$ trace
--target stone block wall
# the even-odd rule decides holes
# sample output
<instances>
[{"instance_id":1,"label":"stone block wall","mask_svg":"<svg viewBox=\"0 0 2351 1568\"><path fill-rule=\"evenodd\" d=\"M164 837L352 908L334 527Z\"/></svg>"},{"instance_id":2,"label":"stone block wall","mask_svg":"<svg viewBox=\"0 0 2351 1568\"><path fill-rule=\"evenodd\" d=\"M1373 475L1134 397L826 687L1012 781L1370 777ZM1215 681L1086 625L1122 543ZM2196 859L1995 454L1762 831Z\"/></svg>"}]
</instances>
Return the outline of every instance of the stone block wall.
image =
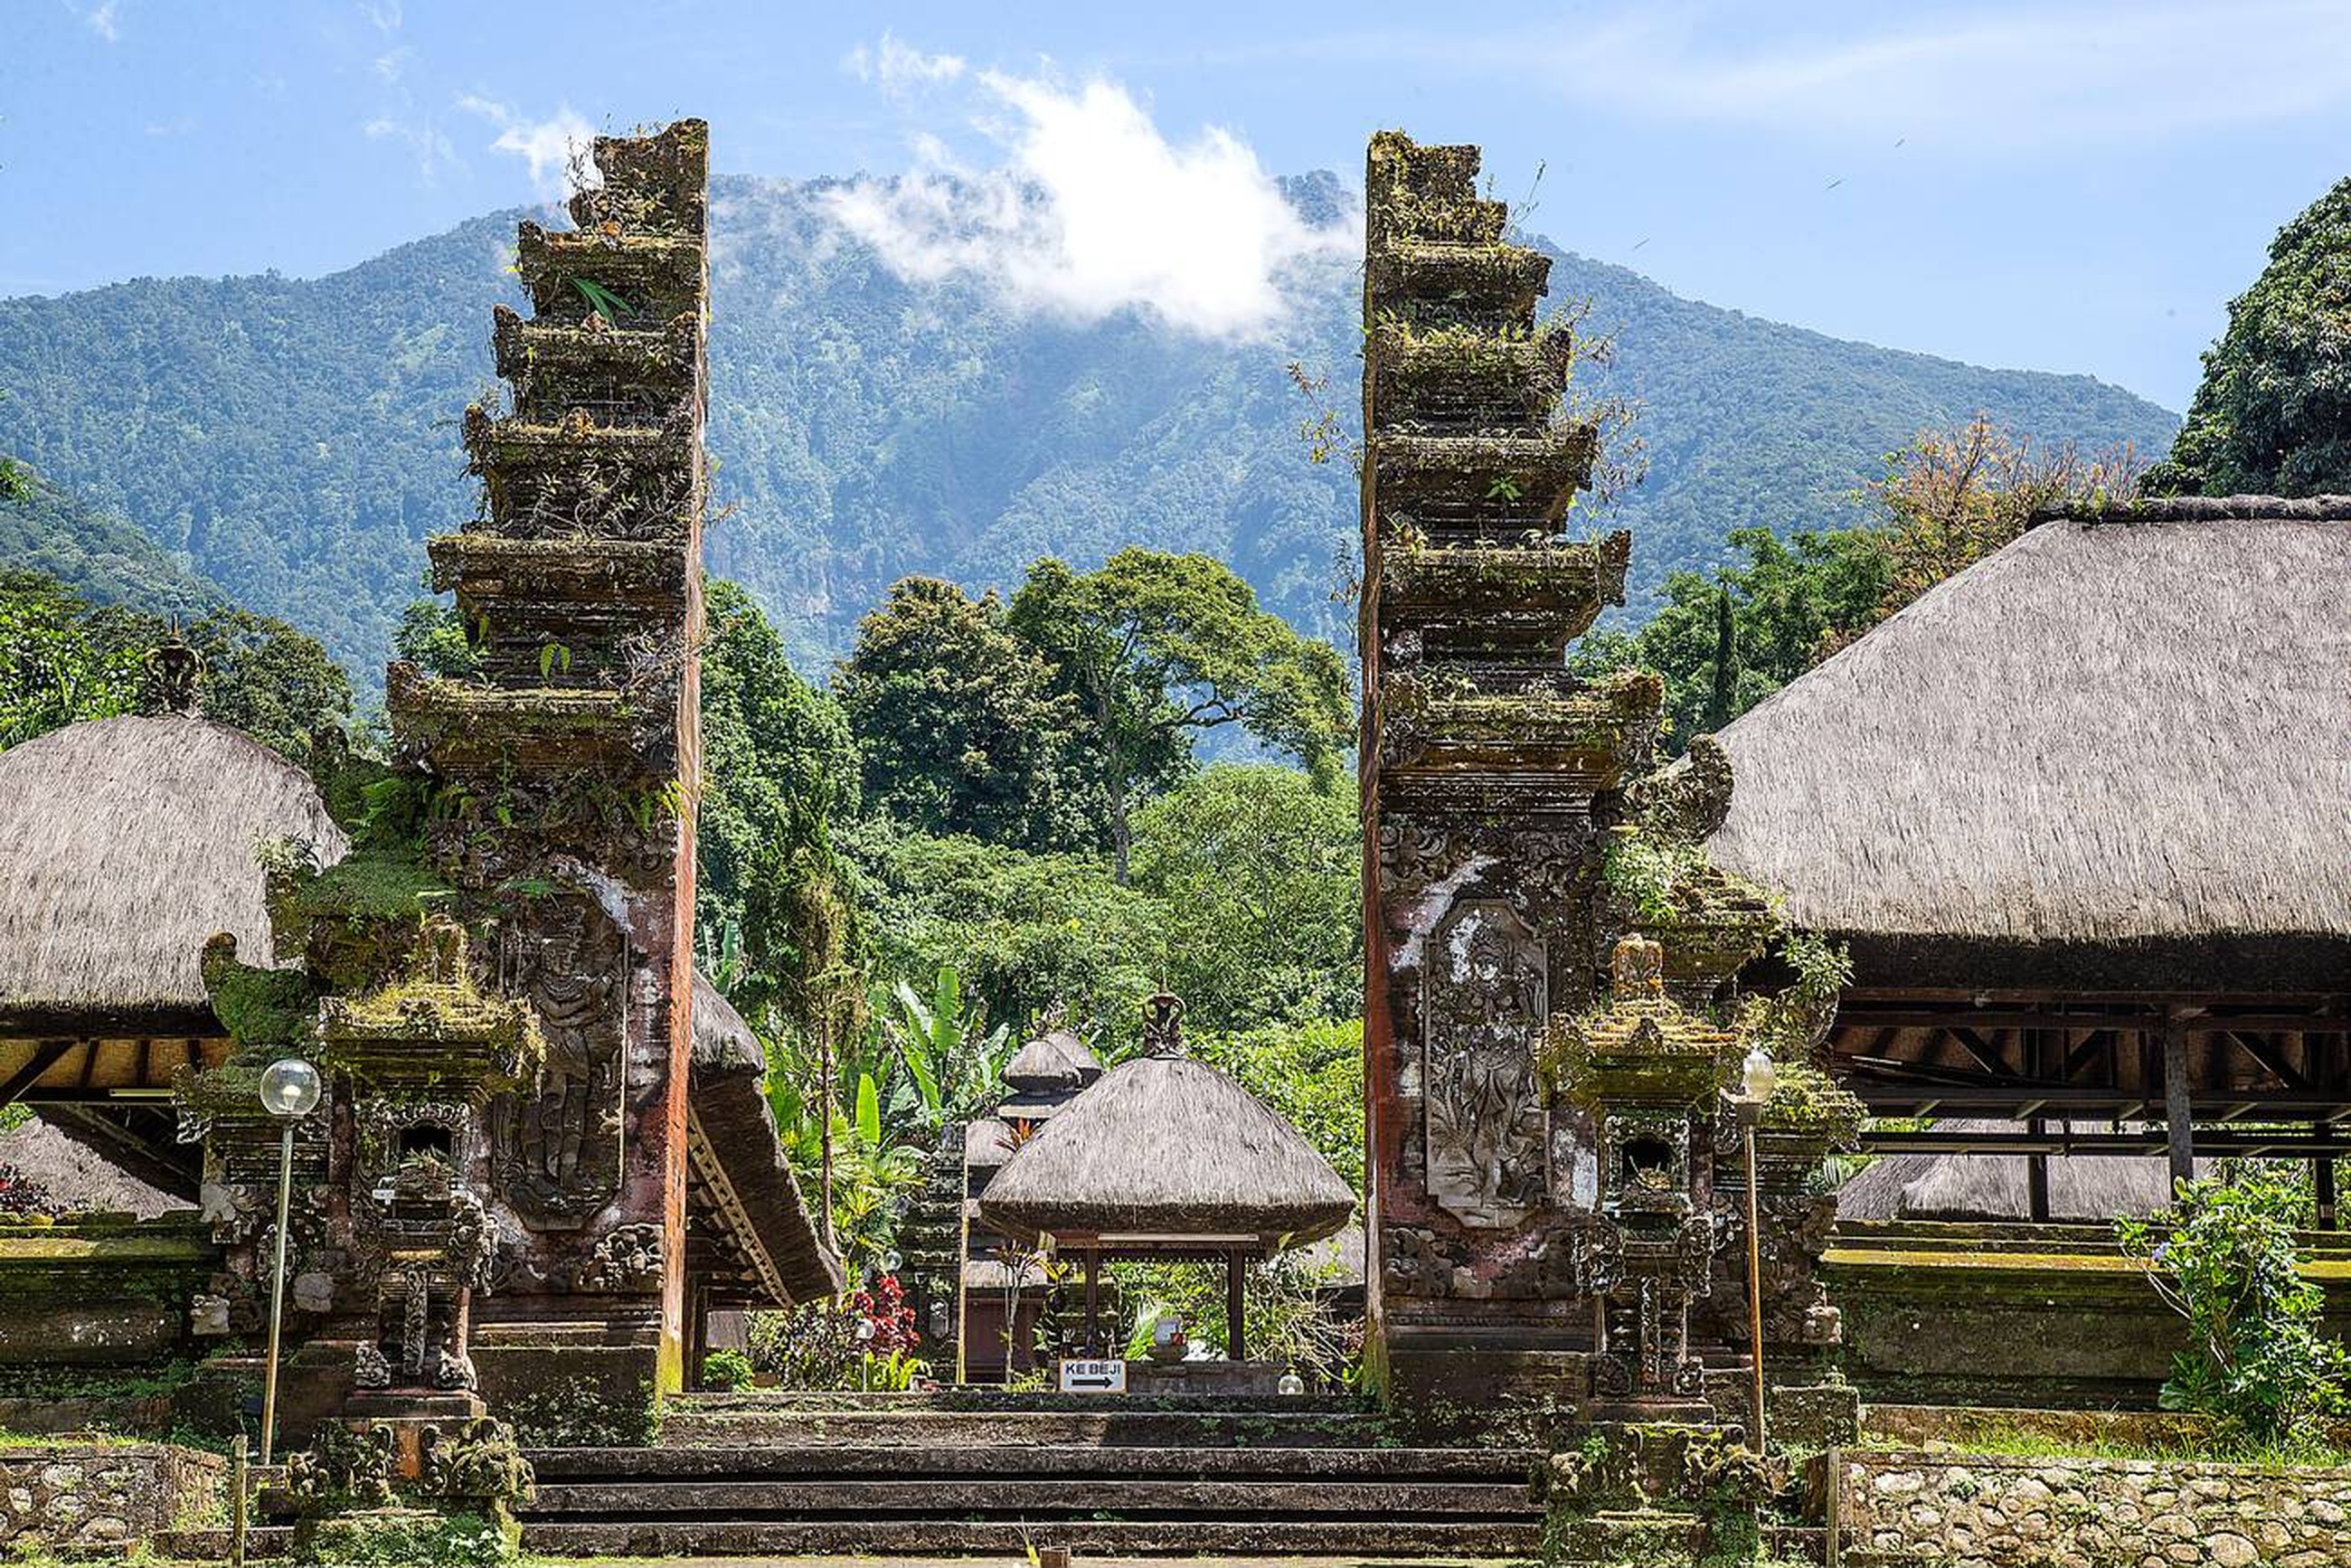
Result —
<instances>
[{"instance_id":1,"label":"stone block wall","mask_svg":"<svg viewBox=\"0 0 2351 1568\"><path fill-rule=\"evenodd\" d=\"M165 1530L215 1511L225 1504L227 1465L220 1456L166 1444L56 1443L0 1448L0 1548L94 1549L125 1550Z\"/></svg>"},{"instance_id":2,"label":"stone block wall","mask_svg":"<svg viewBox=\"0 0 2351 1568\"><path fill-rule=\"evenodd\" d=\"M2095 1458L2023 1458L1909 1450L1844 1455L1841 1514L1852 1563L1949 1565L1953 1568L2345 1568L2351 1563L2351 1470Z\"/></svg>"}]
</instances>

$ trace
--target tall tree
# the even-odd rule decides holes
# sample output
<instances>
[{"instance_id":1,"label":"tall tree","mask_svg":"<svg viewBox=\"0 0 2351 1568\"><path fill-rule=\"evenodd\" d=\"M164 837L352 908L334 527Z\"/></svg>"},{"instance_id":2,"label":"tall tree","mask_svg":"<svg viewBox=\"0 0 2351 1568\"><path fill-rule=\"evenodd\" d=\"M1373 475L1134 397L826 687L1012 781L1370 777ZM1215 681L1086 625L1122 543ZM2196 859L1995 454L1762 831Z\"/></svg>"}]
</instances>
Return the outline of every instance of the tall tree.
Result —
<instances>
[{"instance_id":1,"label":"tall tree","mask_svg":"<svg viewBox=\"0 0 2351 1568\"><path fill-rule=\"evenodd\" d=\"M0 747L66 724L128 711L139 699L146 654L174 630L164 616L120 605L97 606L43 572L0 572ZM283 622L238 609L214 609L180 630L205 662L199 696L206 717L236 727L293 760L307 760L312 737L320 727L346 725L353 713L350 679L317 641Z\"/></svg>"},{"instance_id":2,"label":"tall tree","mask_svg":"<svg viewBox=\"0 0 2351 1568\"><path fill-rule=\"evenodd\" d=\"M1158 900L1165 911L1169 984L1186 1002L1187 1017L1211 1030L1250 1029L1265 1023L1353 1017L1361 1004L1361 832L1353 792L1321 786L1296 769L1273 765L1219 764L1207 768L1141 808L1135 815L1134 887Z\"/></svg>"},{"instance_id":3,"label":"tall tree","mask_svg":"<svg viewBox=\"0 0 2351 1568\"><path fill-rule=\"evenodd\" d=\"M1196 736L1236 724L1260 742L1298 758L1319 780L1335 776L1354 727L1344 664L1331 645L1299 633L1280 617L1259 607L1253 589L1223 563L1203 554L1175 555L1130 547L1096 571L1081 574L1050 556L1034 562L1010 607L1009 626L1052 663L1059 690L1074 696L1088 730L1077 754L1106 804L1114 878L1123 885L1128 879L1132 811L1144 789L1188 770Z\"/></svg>"},{"instance_id":4,"label":"tall tree","mask_svg":"<svg viewBox=\"0 0 2351 1568\"><path fill-rule=\"evenodd\" d=\"M2156 494L2267 493L2299 496L2351 491L2351 179L2346 177L2279 232L2270 246L2268 265L2249 289L2229 305L2229 326L2203 359L2204 375L2169 456L2147 475L2146 488Z\"/></svg>"},{"instance_id":5,"label":"tall tree","mask_svg":"<svg viewBox=\"0 0 2351 1568\"><path fill-rule=\"evenodd\" d=\"M1073 848L1094 841L1084 803L1073 797L1064 766L1069 737L1077 717L1075 698L1052 691L1053 672L1041 654L1008 631L1003 609L993 594L976 601L953 583L916 576L893 584L885 603L863 618L854 649L838 670L833 685L862 752L866 800L872 809L928 833L964 833L1034 851Z\"/></svg>"},{"instance_id":6,"label":"tall tree","mask_svg":"<svg viewBox=\"0 0 2351 1568\"><path fill-rule=\"evenodd\" d=\"M700 700L704 785L697 819L696 919L706 948L739 930L746 961L734 998L747 1009L774 1001L790 1028L831 1038L862 1028L865 979L856 965L856 934L832 849L832 828L857 813L861 781L857 749L839 705L794 672L773 624L738 584L713 578L705 583L705 632Z\"/></svg>"}]
</instances>

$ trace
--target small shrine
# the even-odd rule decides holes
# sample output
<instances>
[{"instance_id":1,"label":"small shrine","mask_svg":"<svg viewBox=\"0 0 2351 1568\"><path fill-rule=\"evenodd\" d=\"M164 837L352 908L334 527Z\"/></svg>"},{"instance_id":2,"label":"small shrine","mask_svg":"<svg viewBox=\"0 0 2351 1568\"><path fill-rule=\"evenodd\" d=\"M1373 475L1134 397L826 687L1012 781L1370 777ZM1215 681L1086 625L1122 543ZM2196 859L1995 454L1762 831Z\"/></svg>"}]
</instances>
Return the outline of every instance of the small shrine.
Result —
<instances>
[{"instance_id":1,"label":"small shrine","mask_svg":"<svg viewBox=\"0 0 2351 1568\"><path fill-rule=\"evenodd\" d=\"M413 974L373 994L323 1002L319 1030L320 1061L344 1079L353 1139L341 1179L350 1272L372 1330L356 1347L352 1414L394 1414L405 1400L437 1409L453 1396L469 1416L481 1413L468 1343L471 1301L490 1286L494 1245L488 1229L489 1149L478 1133L490 1098L529 1081L545 1060L546 1044L531 1010L520 1000L483 995L471 977L465 929L443 915L424 920Z\"/></svg>"},{"instance_id":2,"label":"small shrine","mask_svg":"<svg viewBox=\"0 0 2351 1568\"><path fill-rule=\"evenodd\" d=\"M1729 1214L1718 1197L1712 1130L1716 1097L1739 1054L1739 1035L1687 1010L1666 994L1663 947L1635 935L1614 946L1611 998L1604 1009L1564 1025L1547 1064L1564 1093L1589 1112L1599 1130L1598 1191L1593 1217L1579 1235L1574 1249L1576 1285L1593 1300L1589 1419L1710 1421L1703 1361L1691 1350L1690 1307L1708 1294L1709 1277L1729 1230Z\"/></svg>"}]
</instances>

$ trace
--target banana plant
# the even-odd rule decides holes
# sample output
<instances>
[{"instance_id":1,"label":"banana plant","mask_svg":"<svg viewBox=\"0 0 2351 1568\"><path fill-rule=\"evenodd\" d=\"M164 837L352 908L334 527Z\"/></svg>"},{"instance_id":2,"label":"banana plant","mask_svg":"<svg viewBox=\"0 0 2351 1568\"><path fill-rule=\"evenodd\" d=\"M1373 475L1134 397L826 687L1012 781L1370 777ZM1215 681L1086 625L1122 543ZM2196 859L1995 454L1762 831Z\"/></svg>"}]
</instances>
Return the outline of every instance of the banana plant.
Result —
<instances>
[{"instance_id":1,"label":"banana plant","mask_svg":"<svg viewBox=\"0 0 2351 1568\"><path fill-rule=\"evenodd\" d=\"M1005 1024L987 1029L980 1008L966 1006L957 974L951 967L941 966L926 999L902 977L875 998L873 1014L904 1073L888 1100L893 1125L927 1143L948 1122L968 1118L995 1097L1012 1049L1011 1030Z\"/></svg>"}]
</instances>

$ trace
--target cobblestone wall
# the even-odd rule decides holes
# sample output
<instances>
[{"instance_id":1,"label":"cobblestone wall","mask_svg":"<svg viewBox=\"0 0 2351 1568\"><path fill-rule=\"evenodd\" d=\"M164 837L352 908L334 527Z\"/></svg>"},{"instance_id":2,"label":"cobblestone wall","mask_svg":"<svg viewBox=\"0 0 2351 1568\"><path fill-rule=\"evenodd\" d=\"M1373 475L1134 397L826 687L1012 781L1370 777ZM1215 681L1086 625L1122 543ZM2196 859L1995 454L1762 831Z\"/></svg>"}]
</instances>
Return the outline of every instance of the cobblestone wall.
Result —
<instances>
[{"instance_id":1,"label":"cobblestone wall","mask_svg":"<svg viewBox=\"0 0 2351 1568\"><path fill-rule=\"evenodd\" d=\"M162 1444L57 1443L0 1448L0 1546L35 1545L54 1548L128 1546L191 1518L214 1512L225 1500L226 1463L219 1456Z\"/></svg>"},{"instance_id":2,"label":"cobblestone wall","mask_svg":"<svg viewBox=\"0 0 2351 1568\"><path fill-rule=\"evenodd\" d=\"M2351 1472L2132 1460L2011 1458L1909 1451L1844 1456L1842 1515L1848 1542L1873 1563L1949 1564L1952 1568L2351 1568Z\"/></svg>"}]
</instances>

